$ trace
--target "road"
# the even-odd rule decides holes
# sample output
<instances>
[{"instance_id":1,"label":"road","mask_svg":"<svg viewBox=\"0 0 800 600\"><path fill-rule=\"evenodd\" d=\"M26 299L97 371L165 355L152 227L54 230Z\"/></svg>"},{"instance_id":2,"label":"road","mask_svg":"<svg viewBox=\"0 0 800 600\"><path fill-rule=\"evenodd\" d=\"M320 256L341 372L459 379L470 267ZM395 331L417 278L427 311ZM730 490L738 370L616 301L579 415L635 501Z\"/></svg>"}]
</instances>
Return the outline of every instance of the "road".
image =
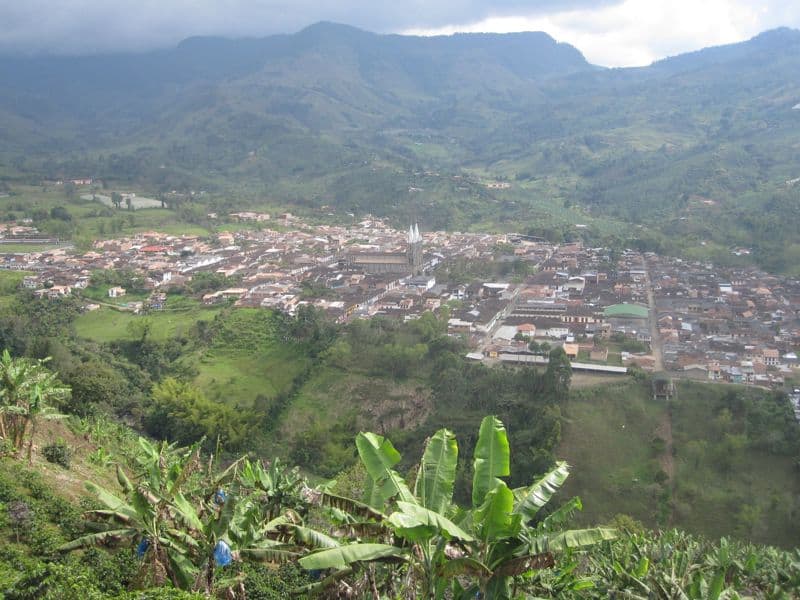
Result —
<instances>
[{"instance_id":1,"label":"road","mask_svg":"<svg viewBox=\"0 0 800 600\"><path fill-rule=\"evenodd\" d=\"M664 372L664 367L662 349L662 343L658 329L658 315L653 287L650 277L649 270L643 258L643 268L645 272L645 280L650 314L649 318L651 341L651 350L654 360L654 372Z\"/></svg>"}]
</instances>

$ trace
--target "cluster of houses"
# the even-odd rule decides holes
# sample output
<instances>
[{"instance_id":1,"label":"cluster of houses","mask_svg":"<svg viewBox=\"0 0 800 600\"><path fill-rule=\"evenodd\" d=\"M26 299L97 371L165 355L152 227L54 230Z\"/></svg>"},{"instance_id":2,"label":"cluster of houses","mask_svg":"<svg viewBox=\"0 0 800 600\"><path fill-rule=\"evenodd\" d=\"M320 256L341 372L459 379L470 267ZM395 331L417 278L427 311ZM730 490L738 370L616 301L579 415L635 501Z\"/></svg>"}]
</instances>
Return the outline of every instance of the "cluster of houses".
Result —
<instances>
[{"instance_id":1,"label":"cluster of houses","mask_svg":"<svg viewBox=\"0 0 800 600\"><path fill-rule=\"evenodd\" d=\"M418 318L422 313L448 306L448 333L467 338L480 358L530 357L532 341L544 348L560 345L573 360L622 368L632 366L718 381L776 386L799 365L795 350L800 342L800 282L749 269L721 270L708 265L631 251L619 252L572 243L557 245L515 234L499 235L452 232L421 232L417 224L402 232L371 216L350 226L310 225L287 213L272 219L265 213L241 212L228 215L229 220L256 223L279 222L281 227L225 230L208 237L147 232L128 237L96 241L90 251L81 253L65 248L24 254L0 252L0 268L28 270L23 285L40 297L59 298L88 287L93 272L114 270L138 273L147 298L126 302L129 291L118 285L107 288L108 300L131 310L161 310L168 306L170 290L186 286L201 273L224 275L223 284L202 294L202 303L274 309L293 314L301 304L313 304L340 322L379 315L405 320ZM436 268L457 261L525 262L531 275L465 283L447 280L448 270ZM20 233L26 225L0 224L0 232ZM661 365L651 350L655 342L661 348ZM659 340L650 339L655 328Z\"/></svg>"},{"instance_id":2,"label":"cluster of houses","mask_svg":"<svg viewBox=\"0 0 800 600\"><path fill-rule=\"evenodd\" d=\"M764 385L779 385L799 366L796 348L800 343L800 281L771 275L754 268L740 269L720 269L707 264L648 254L647 259L656 299L658 328L662 342L665 368L707 380Z\"/></svg>"}]
</instances>

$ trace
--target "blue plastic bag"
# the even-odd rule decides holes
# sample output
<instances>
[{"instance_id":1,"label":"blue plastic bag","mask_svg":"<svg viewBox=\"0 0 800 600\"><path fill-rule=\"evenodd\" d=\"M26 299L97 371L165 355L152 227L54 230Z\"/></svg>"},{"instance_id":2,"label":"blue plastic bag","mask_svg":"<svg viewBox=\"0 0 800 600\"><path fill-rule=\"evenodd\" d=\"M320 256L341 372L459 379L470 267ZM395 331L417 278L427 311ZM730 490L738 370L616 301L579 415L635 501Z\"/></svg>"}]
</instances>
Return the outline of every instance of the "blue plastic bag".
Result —
<instances>
[{"instance_id":1,"label":"blue plastic bag","mask_svg":"<svg viewBox=\"0 0 800 600\"><path fill-rule=\"evenodd\" d=\"M232 562L233 558L232 553L228 544L223 540L219 540L214 549L213 555L216 565L222 567L226 566Z\"/></svg>"}]
</instances>

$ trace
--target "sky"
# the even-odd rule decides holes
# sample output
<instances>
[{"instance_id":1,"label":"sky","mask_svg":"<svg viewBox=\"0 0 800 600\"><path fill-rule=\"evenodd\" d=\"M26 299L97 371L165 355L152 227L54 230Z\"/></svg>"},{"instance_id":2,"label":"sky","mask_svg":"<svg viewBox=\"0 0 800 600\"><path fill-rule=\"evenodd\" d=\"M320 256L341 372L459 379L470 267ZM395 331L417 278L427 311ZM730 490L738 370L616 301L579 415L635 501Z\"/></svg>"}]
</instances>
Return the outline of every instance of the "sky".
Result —
<instances>
[{"instance_id":1,"label":"sky","mask_svg":"<svg viewBox=\"0 0 800 600\"><path fill-rule=\"evenodd\" d=\"M0 0L0 54L91 54L103 52L139 51L172 46L185 38L198 35L246 37L295 32L317 21L336 21L376 32L433 35L469 32L545 31L558 40L574 45L594 64L613 67L646 65L658 59L709 46L746 40L765 30L781 26L800 28L800 2L794 0L365 0Z\"/></svg>"}]
</instances>

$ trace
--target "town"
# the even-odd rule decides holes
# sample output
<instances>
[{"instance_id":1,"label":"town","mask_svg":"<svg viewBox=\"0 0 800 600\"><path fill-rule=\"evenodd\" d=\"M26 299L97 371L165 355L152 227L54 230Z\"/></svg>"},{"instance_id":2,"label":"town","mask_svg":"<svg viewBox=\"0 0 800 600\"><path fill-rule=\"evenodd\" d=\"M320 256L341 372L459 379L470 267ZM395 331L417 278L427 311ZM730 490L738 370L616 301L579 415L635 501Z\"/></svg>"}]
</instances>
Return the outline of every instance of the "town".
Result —
<instances>
[{"instance_id":1,"label":"town","mask_svg":"<svg viewBox=\"0 0 800 600\"><path fill-rule=\"evenodd\" d=\"M228 304L238 307L260 307L294 314L300 304L312 304L340 323L378 315L405 320L418 318L424 311L446 312L449 333L469 341L469 359L490 362L539 363L550 348L561 346L577 370L613 375L639 369L699 380L779 387L800 367L795 349L800 341L800 282L751 269L729 269L636 251L588 247L578 242L557 245L523 235L422 231L416 222L401 232L377 217L367 217L349 226L310 225L288 212L275 217L255 212L235 212L223 218L238 227L207 237L146 232L130 237L95 241L90 251L80 253L67 246L26 253L0 251L0 268L27 271L22 285L39 297L52 298L73 295L86 299L84 309L130 311L139 314L170 309L170 296L202 273L212 273L231 285L206 291L197 299L205 305ZM109 285L102 301L83 296L96 272L137 272L145 298L131 299L123 286ZM0 223L0 242L37 238L38 232L28 223ZM492 278L456 276L452 265L491 264Z\"/></svg>"}]
</instances>

